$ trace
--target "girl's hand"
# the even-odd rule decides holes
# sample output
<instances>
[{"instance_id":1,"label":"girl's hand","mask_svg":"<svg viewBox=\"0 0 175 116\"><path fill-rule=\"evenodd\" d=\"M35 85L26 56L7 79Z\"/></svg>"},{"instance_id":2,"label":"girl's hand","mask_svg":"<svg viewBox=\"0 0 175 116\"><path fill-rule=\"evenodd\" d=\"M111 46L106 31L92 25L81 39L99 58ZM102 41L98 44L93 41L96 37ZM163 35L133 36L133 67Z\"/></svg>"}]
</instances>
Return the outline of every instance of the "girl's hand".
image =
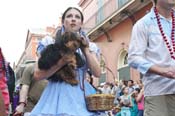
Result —
<instances>
[{"instance_id":1,"label":"girl's hand","mask_svg":"<svg viewBox=\"0 0 175 116\"><path fill-rule=\"evenodd\" d=\"M79 48L83 49L87 47L89 47L89 43L87 39L82 36L81 37L81 47Z\"/></svg>"},{"instance_id":2,"label":"girl's hand","mask_svg":"<svg viewBox=\"0 0 175 116\"><path fill-rule=\"evenodd\" d=\"M143 94L144 92L144 87L143 87L140 92Z\"/></svg>"}]
</instances>

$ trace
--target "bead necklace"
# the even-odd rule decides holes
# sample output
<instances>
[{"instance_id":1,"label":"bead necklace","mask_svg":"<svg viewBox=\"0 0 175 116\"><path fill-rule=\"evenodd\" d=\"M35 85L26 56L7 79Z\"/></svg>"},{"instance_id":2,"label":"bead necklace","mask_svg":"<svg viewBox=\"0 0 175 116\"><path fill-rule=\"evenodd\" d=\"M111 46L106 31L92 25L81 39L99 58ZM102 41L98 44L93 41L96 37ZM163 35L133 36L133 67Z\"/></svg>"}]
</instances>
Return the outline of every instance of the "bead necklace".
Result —
<instances>
[{"instance_id":1,"label":"bead necklace","mask_svg":"<svg viewBox=\"0 0 175 116\"><path fill-rule=\"evenodd\" d=\"M175 54L174 56L175 50L175 18L173 8L171 11L172 23L171 38L172 46L172 48L170 43L169 43L167 38L164 32L163 31L162 25L161 24L160 19L157 8L155 7L154 6L154 11L156 16L157 22L159 29L164 41L165 42L171 56L171 58L175 60Z\"/></svg>"}]
</instances>

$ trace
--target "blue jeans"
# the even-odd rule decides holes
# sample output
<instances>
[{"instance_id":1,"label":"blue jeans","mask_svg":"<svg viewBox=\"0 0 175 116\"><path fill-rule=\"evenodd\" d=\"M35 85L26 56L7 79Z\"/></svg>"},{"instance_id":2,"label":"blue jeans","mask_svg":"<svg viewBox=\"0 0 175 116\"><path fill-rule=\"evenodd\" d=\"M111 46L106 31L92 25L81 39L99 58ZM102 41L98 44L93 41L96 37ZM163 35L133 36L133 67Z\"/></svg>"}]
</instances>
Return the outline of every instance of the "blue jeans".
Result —
<instances>
[{"instance_id":1,"label":"blue jeans","mask_svg":"<svg viewBox=\"0 0 175 116\"><path fill-rule=\"evenodd\" d=\"M137 116L143 116L144 111L142 110L138 110Z\"/></svg>"}]
</instances>

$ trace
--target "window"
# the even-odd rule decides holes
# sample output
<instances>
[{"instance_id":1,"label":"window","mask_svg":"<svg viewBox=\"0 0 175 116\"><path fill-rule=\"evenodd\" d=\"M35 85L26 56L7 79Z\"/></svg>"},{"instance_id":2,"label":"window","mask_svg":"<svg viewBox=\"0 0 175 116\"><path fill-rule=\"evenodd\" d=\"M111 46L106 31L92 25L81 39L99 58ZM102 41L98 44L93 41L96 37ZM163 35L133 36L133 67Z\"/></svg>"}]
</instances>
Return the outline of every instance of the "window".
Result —
<instances>
[{"instance_id":1,"label":"window","mask_svg":"<svg viewBox=\"0 0 175 116\"><path fill-rule=\"evenodd\" d=\"M128 59L127 61L128 55L128 53L127 53L124 58L124 63L122 64L127 65L128 63Z\"/></svg>"},{"instance_id":2,"label":"window","mask_svg":"<svg viewBox=\"0 0 175 116\"><path fill-rule=\"evenodd\" d=\"M128 2L130 0L118 0L118 7L120 8Z\"/></svg>"},{"instance_id":3,"label":"window","mask_svg":"<svg viewBox=\"0 0 175 116\"><path fill-rule=\"evenodd\" d=\"M118 68L119 76L119 80L130 80L130 70L129 66L125 66L127 67L123 67L119 69Z\"/></svg>"},{"instance_id":4,"label":"window","mask_svg":"<svg viewBox=\"0 0 175 116\"><path fill-rule=\"evenodd\" d=\"M101 75L99 79L99 84L105 82L106 82L106 68L105 59L103 55L101 53L100 55L100 63L101 71Z\"/></svg>"},{"instance_id":5,"label":"window","mask_svg":"<svg viewBox=\"0 0 175 116\"><path fill-rule=\"evenodd\" d=\"M106 73L106 67L105 69L106 66L105 61L103 56L101 54L100 59L100 61L101 73Z\"/></svg>"},{"instance_id":6,"label":"window","mask_svg":"<svg viewBox=\"0 0 175 116\"><path fill-rule=\"evenodd\" d=\"M97 14L96 24L100 24L103 20L104 16L103 15L103 7L104 1L102 0L98 0L97 5L98 5L98 9Z\"/></svg>"},{"instance_id":7,"label":"window","mask_svg":"<svg viewBox=\"0 0 175 116\"><path fill-rule=\"evenodd\" d=\"M101 75L99 79L99 86L101 82L102 83L106 82L106 73L101 73Z\"/></svg>"},{"instance_id":8,"label":"window","mask_svg":"<svg viewBox=\"0 0 175 116\"><path fill-rule=\"evenodd\" d=\"M128 65L127 58L128 58L128 54L126 50L122 50L119 56L118 64L118 68L124 67L124 66Z\"/></svg>"}]
</instances>

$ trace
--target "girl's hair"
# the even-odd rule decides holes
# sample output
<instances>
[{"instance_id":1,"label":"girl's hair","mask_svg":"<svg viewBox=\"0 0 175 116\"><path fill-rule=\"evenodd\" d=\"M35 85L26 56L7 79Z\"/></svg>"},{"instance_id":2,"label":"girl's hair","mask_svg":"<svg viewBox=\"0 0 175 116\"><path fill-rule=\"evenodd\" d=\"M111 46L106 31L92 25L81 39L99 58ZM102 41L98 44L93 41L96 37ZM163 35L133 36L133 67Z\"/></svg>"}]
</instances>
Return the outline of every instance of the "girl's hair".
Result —
<instances>
[{"instance_id":1,"label":"girl's hair","mask_svg":"<svg viewBox=\"0 0 175 116\"><path fill-rule=\"evenodd\" d=\"M74 9L78 11L80 13L81 17L81 22L83 22L84 18L83 14L82 13L78 8L74 7L68 7L65 11L62 16L62 24L64 22L66 14L69 10Z\"/></svg>"},{"instance_id":2,"label":"girl's hair","mask_svg":"<svg viewBox=\"0 0 175 116\"><path fill-rule=\"evenodd\" d=\"M140 89L139 88L135 88L135 92L136 90L139 94L140 93Z\"/></svg>"}]
</instances>

